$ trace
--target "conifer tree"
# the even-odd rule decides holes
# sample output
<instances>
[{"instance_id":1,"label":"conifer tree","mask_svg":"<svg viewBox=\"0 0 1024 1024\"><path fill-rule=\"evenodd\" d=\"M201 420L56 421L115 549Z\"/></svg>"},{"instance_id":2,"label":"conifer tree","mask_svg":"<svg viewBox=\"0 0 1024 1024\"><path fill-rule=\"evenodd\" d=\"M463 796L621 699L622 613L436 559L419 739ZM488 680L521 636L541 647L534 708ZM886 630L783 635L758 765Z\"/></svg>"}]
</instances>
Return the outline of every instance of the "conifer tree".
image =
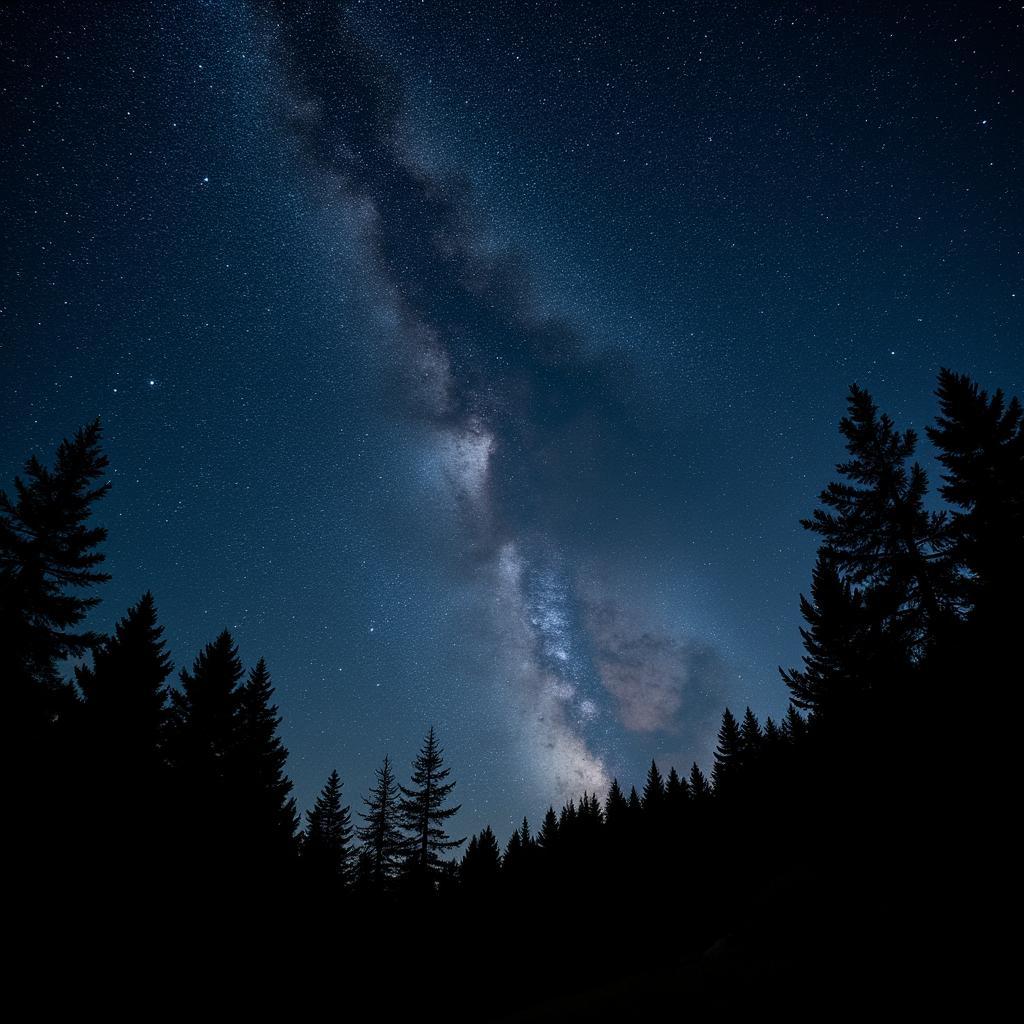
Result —
<instances>
[{"instance_id":1,"label":"conifer tree","mask_svg":"<svg viewBox=\"0 0 1024 1024\"><path fill-rule=\"evenodd\" d=\"M730 710L726 707L722 718L712 771L712 778L716 792L725 793L732 787L741 761L742 753L742 744L739 726Z\"/></svg>"},{"instance_id":2,"label":"conifer tree","mask_svg":"<svg viewBox=\"0 0 1024 1024\"><path fill-rule=\"evenodd\" d=\"M88 749L93 763L108 780L100 785L110 786L113 774L119 775L118 789L127 785L131 791L150 784L161 765L161 748L168 693L165 683L172 669L152 595L148 591L115 626L114 634L93 648L91 666L81 665L76 668L76 679L84 698L84 724L88 731Z\"/></svg>"},{"instance_id":3,"label":"conifer tree","mask_svg":"<svg viewBox=\"0 0 1024 1024\"><path fill-rule=\"evenodd\" d=\"M642 802L636 790L635 786L631 786L627 807L630 820L634 825L640 820L642 811Z\"/></svg>"},{"instance_id":4,"label":"conifer tree","mask_svg":"<svg viewBox=\"0 0 1024 1024\"><path fill-rule=\"evenodd\" d=\"M552 806L549 807L542 822L541 828L536 838L536 844L540 849L550 852L557 847L559 838L559 823L558 818Z\"/></svg>"},{"instance_id":5,"label":"conifer tree","mask_svg":"<svg viewBox=\"0 0 1024 1024\"><path fill-rule=\"evenodd\" d=\"M433 879L439 874L441 862L440 855L445 851L456 848L465 842L465 838L449 838L443 824L458 812L460 805L445 807L445 802L455 786L455 782L446 782L451 770L443 764L443 751L438 744L432 725L421 749L414 762L411 788L399 786L402 797L400 801L403 826L410 836L409 848L413 870L421 878Z\"/></svg>"},{"instance_id":6,"label":"conifer tree","mask_svg":"<svg viewBox=\"0 0 1024 1024\"><path fill-rule=\"evenodd\" d=\"M945 531L945 514L929 512L924 505L928 481L920 464L906 465L916 449L916 435L910 430L900 434L887 414L880 415L869 393L852 384L848 401L848 415L839 423L850 458L836 468L845 480L830 483L819 497L823 506L801 524L823 537L822 554L852 586L868 588L864 599L880 628L900 639L892 646L906 649L913 658L920 655L948 615L951 591L950 573L934 558Z\"/></svg>"},{"instance_id":7,"label":"conifer tree","mask_svg":"<svg viewBox=\"0 0 1024 1024\"><path fill-rule=\"evenodd\" d=\"M670 770L666 783L666 804L669 809L675 812L690 799L689 788L687 781L681 778L673 766Z\"/></svg>"},{"instance_id":8,"label":"conifer tree","mask_svg":"<svg viewBox=\"0 0 1024 1024\"><path fill-rule=\"evenodd\" d=\"M740 727L740 736L742 757L743 763L749 765L756 759L762 749L763 734L757 718L748 705L745 711L744 717Z\"/></svg>"},{"instance_id":9,"label":"conifer tree","mask_svg":"<svg viewBox=\"0 0 1024 1024\"><path fill-rule=\"evenodd\" d=\"M342 783L336 770L332 770L312 809L307 812L307 825L302 845L302 860L313 878L345 886L350 881L352 852L350 846L352 831L349 806L341 806Z\"/></svg>"},{"instance_id":10,"label":"conifer tree","mask_svg":"<svg viewBox=\"0 0 1024 1024\"><path fill-rule=\"evenodd\" d=\"M646 779L643 794L643 806L645 811L652 815L659 814L664 804L665 792L664 781L655 761L652 760Z\"/></svg>"},{"instance_id":11,"label":"conifer tree","mask_svg":"<svg viewBox=\"0 0 1024 1024\"><path fill-rule=\"evenodd\" d=\"M940 371L937 395L941 409L935 425L926 431L938 451L938 459L945 471L940 492L955 509L947 536L947 558L963 573L958 577L965 601L978 618L994 620L991 634L1003 632L1015 616L1013 609L1020 607L1019 591L1024 573L1024 410L1016 396L1007 401L999 389L991 396L968 377L944 369Z\"/></svg>"},{"instance_id":12,"label":"conifer tree","mask_svg":"<svg viewBox=\"0 0 1024 1024\"><path fill-rule=\"evenodd\" d=\"M502 866L499 847L495 836L489 825L477 835L472 837L460 865L460 874L464 885L471 890L490 890L496 886Z\"/></svg>"},{"instance_id":13,"label":"conifer tree","mask_svg":"<svg viewBox=\"0 0 1024 1024\"><path fill-rule=\"evenodd\" d=\"M194 661L191 671L182 668L180 674L181 688L171 691L168 736L168 755L173 766L197 783L223 790L236 741L236 722L241 700L240 682L244 674L237 648L226 628L214 641L206 645Z\"/></svg>"},{"instance_id":14,"label":"conifer tree","mask_svg":"<svg viewBox=\"0 0 1024 1024\"><path fill-rule=\"evenodd\" d=\"M94 504L107 493L110 483L97 483L109 463L100 448L101 429L98 419L59 445L53 470L47 468L33 455L24 465L25 479L15 477L13 498L0 489L0 676L5 682L8 714L12 717L15 741L31 755L50 724L71 714L76 703L73 689L61 680L57 666L61 660L79 656L96 646L101 638L92 631L74 631L99 600L98 596L84 596L79 592L108 580L110 575L97 569L105 557L98 548L106 537L106 529L88 525Z\"/></svg>"},{"instance_id":15,"label":"conifer tree","mask_svg":"<svg viewBox=\"0 0 1024 1024\"><path fill-rule=\"evenodd\" d=\"M893 669L904 662L900 633L880 630L865 606L862 594L840 575L834 561L820 551L813 570L810 601L801 594L800 603L801 613L807 625L799 630L804 644L803 668L779 671L790 691L790 699L795 707L812 712L827 722L850 717L875 686L888 693Z\"/></svg>"},{"instance_id":16,"label":"conifer tree","mask_svg":"<svg viewBox=\"0 0 1024 1024\"><path fill-rule=\"evenodd\" d=\"M385 888L395 877L405 846L405 840L400 829L401 814L398 787L391 768L389 757L385 755L382 766L376 772L376 784L364 800L367 810L358 814L366 824L358 828L359 837L365 845L370 858L373 883L379 889Z\"/></svg>"},{"instance_id":17,"label":"conifer tree","mask_svg":"<svg viewBox=\"0 0 1024 1024\"><path fill-rule=\"evenodd\" d=\"M796 709L795 702L791 701L781 727L781 731L784 737L792 743L802 740L806 733L807 727L807 722Z\"/></svg>"},{"instance_id":18,"label":"conifer tree","mask_svg":"<svg viewBox=\"0 0 1024 1024\"><path fill-rule=\"evenodd\" d=\"M617 779L613 779L606 798L605 807L605 819L611 830L618 830L625 826L628 814L628 805Z\"/></svg>"},{"instance_id":19,"label":"conifer tree","mask_svg":"<svg viewBox=\"0 0 1024 1024\"><path fill-rule=\"evenodd\" d=\"M240 855L233 814L235 803L233 762L243 669L231 634L226 630L205 647L196 658L191 671L181 669L181 688L171 692L165 750L170 765L177 807L177 839L186 862L182 880L188 882L190 874L224 871Z\"/></svg>"},{"instance_id":20,"label":"conifer tree","mask_svg":"<svg viewBox=\"0 0 1024 1024\"><path fill-rule=\"evenodd\" d=\"M691 769L689 779L689 788L692 799L696 802L704 802L711 794L711 788L705 776L696 762L694 762Z\"/></svg>"},{"instance_id":21,"label":"conifer tree","mask_svg":"<svg viewBox=\"0 0 1024 1024\"><path fill-rule=\"evenodd\" d=\"M281 861L291 853L298 821L294 799L290 795L293 784L284 772L288 753L277 733L282 720L271 700L274 692L265 660L261 657L239 692L231 763L234 816L240 836L245 838L250 859Z\"/></svg>"},{"instance_id":22,"label":"conifer tree","mask_svg":"<svg viewBox=\"0 0 1024 1024\"><path fill-rule=\"evenodd\" d=\"M534 841L531 835L529 824L526 816L524 816L520 829L520 834L524 850L528 849L534 845Z\"/></svg>"}]
</instances>

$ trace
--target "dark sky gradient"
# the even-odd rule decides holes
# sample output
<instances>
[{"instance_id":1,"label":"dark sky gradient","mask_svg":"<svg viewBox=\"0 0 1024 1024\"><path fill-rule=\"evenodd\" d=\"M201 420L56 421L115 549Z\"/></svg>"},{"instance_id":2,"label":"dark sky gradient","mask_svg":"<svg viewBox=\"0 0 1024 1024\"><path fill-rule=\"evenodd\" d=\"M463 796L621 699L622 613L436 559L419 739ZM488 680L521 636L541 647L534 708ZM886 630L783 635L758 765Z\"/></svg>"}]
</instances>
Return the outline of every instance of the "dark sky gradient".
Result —
<instances>
[{"instance_id":1,"label":"dark sky gradient","mask_svg":"<svg viewBox=\"0 0 1024 1024\"><path fill-rule=\"evenodd\" d=\"M815 542L798 527L842 452L836 425L850 381L866 385L901 427L924 427L939 366L973 374L984 386L1022 390L1022 17L1019 5L893 4L837 14L834 5L606 5L290 4L124 3L103 11L16 4L1 13L5 141L0 157L5 217L0 353L3 487L31 451L49 457L60 438L100 414L115 484L101 511L112 580L95 620L103 629L151 587L179 667L226 624L250 664L264 654L274 675L299 801L305 807L335 766L356 803L386 751L404 773L431 722L437 727L460 787L460 835L490 821L503 838L520 817L618 777L638 785L648 760L707 764L722 706L782 715L787 697L775 667L799 659L797 596L807 583Z\"/></svg>"}]
</instances>

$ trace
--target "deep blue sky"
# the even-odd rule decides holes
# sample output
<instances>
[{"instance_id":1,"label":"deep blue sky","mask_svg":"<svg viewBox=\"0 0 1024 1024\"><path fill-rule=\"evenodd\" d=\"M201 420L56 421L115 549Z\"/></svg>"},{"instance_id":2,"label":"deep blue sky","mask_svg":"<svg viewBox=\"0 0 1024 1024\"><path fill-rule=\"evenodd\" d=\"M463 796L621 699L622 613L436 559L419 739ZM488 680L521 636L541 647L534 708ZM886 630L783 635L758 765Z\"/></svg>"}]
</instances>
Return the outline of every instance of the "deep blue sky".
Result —
<instances>
[{"instance_id":1,"label":"deep blue sky","mask_svg":"<svg viewBox=\"0 0 1024 1024\"><path fill-rule=\"evenodd\" d=\"M815 544L799 527L842 454L836 426L850 382L864 384L901 427L923 428L933 412L931 389L942 364L1019 394L1022 388L1021 8L1011 5L889 4L869 12L809 4L564 5L312 4L164 2L82 10L17 4L0 14L5 143L0 149L5 228L0 335L1 487L32 451L49 458L60 438L100 414L115 483L98 516L110 531L100 629L152 588L178 667L226 625L249 663L265 654L274 677L299 803L305 807L335 766L356 804L386 751L404 776L429 724L437 727L463 801L460 833L491 822L503 838L518 819L616 776L639 784L648 761L707 764L722 706L781 716L787 696L775 668L799 659L798 594L806 586Z\"/></svg>"}]
</instances>

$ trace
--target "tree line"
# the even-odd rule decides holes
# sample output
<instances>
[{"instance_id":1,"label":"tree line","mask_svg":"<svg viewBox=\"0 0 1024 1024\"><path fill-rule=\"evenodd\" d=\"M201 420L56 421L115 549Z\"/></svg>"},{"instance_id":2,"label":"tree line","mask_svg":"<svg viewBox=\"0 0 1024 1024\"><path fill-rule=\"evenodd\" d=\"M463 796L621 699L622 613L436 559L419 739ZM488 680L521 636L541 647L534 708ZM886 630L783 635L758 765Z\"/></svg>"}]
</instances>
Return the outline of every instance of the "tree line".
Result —
<instances>
[{"instance_id":1,"label":"tree line","mask_svg":"<svg viewBox=\"0 0 1024 1024\"><path fill-rule=\"evenodd\" d=\"M780 670L791 699L780 721L724 711L709 776L696 763L683 775L652 762L641 792L614 782L606 795L585 793L544 814L536 830L525 819L503 846L489 826L466 841L449 833L454 784L432 727L403 786L386 756L354 817L333 771L300 828L268 667L261 658L246 674L231 635L225 630L169 685L172 670L153 597L145 593L106 636L79 628L98 601L106 530L91 519L108 488L98 420L59 445L52 468L31 456L10 494L0 491L0 650L10 749L19 772L14 797L22 874L53 891L66 883L69 851L80 871L122 891L158 893L164 907L186 897L219 901L274 885L362 915L390 906L393 921L427 903L447 907L454 922L484 905L506 922L505 957L524 956L509 936L530 933L534 948L555 948L568 924L540 936L515 914L566 906L576 935L614 913L641 930L661 906L680 912L673 951L700 950L735 921L766 921L813 961L816 935L838 942L871 933L861 902L908 907L926 892L919 856L926 845L933 864L965 853L961 825L973 806L969 779L935 780L950 747L1006 769L1010 724L991 721L990 706L971 697L971 688L1006 678L1024 605L1024 416L1018 399L985 390L967 376L941 370L937 388L938 415L926 431L942 471L936 494L916 456L918 437L879 411L868 391L852 385L840 430L848 454L803 525L821 539L807 595L801 597L803 664ZM784 889L765 905L753 879L772 879ZM587 985L583 976L539 984L544 992ZM845 921L844 939L823 915L825 906Z\"/></svg>"}]
</instances>

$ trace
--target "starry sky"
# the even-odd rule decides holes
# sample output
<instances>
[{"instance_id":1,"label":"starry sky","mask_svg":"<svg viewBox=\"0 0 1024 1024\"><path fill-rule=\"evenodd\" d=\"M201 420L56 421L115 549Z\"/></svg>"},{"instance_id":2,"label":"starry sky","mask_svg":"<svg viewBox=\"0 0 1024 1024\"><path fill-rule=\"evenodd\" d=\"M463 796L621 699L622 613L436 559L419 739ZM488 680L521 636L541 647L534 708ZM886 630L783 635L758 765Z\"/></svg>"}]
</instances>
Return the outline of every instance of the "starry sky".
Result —
<instances>
[{"instance_id":1,"label":"starry sky","mask_svg":"<svg viewBox=\"0 0 1024 1024\"><path fill-rule=\"evenodd\" d=\"M386 752L403 780L429 724L436 725L461 798L460 835L490 822L503 838L520 818L617 778L639 785L648 762L708 765L722 707L781 716L787 696L776 669L800 658L798 595L807 585L815 543L799 526L843 453L836 427L850 382L864 384L901 427L924 427L939 366L973 374L984 386L1022 391L1022 11L1019 4L479 4L165 1L111 5L7 4L0 15L4 144L0 149L4 228L0 336L0 463L5 488L30 452L49 458L61 437L101 415L114 485L99 511L112 575L92 622L103 630L151 588L178 668L227 625L248 665L264 654L274 678L299 806L307 807L333 767L356 804Z\"/></svg>"}]
</instances>

